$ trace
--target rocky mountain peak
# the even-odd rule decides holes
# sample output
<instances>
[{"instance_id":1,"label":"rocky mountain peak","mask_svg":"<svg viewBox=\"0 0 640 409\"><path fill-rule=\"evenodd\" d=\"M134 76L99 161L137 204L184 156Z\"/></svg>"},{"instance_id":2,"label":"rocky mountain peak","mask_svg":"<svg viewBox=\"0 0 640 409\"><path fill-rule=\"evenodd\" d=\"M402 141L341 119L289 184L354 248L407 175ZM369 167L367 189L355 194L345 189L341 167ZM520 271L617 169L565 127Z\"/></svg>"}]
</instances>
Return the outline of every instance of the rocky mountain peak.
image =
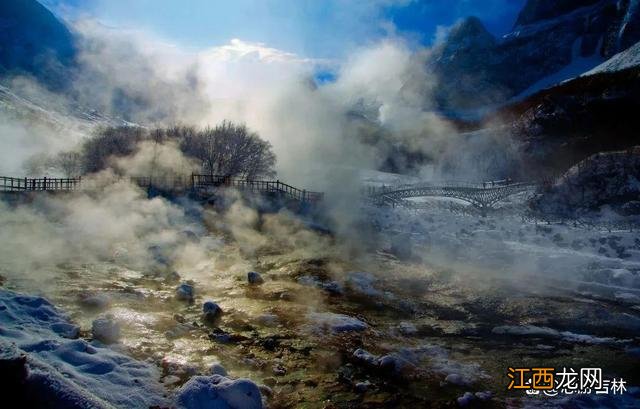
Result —
<instances>
[{"instance_id":1,"label":"rocky mountain peak","mask_svg":"<svg viewBox=\"0 0 640 409\"><path fill-rule=\"evenodd\" d=\"M447 43L454 44L463 44L469 46L493 46L496 42L495 38L485 27L479 18L471 16L464 19L455 25L451 30L447 38Z\"/></svg>"}]
</instances>

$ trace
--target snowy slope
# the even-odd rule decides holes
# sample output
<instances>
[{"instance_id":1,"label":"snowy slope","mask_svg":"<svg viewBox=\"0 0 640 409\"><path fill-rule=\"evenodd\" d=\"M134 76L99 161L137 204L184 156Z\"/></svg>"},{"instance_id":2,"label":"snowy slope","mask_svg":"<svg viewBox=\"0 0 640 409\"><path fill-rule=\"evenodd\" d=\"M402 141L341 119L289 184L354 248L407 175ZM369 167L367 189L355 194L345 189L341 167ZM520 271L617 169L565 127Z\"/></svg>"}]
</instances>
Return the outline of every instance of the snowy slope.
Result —
<instances>
[{"instance_id":1,"label":"snowy slope","mask_svg":"<svg viewBox=\"0 0 640 409\"><path fill-rule=\"evenodd\" d=\"M8 370L8 362L19 360L20 355L26 355L26 379L24 397L35 400L34 406L46 403L47 407L74 408L108 408L112 407L147 408L156 405L167 405L159 379L159 374L156 368L108 348L97 342L90 343L78 338L79 329L52 305L41 297L27 296L0 289L0 364L3 372ZM17 381L15 374L7 378Z\"/></svg>"},{"instance_id":2,"label":"snowy slope","mask_svg":"<svg viewBox=\"0 0 640 409\"><path fill-rule=\"evenodd\" d=\"M640 41L630 48L615 55L613 57L589 71L583 74L585 76L603 73L610 73L619 71L634 67L640 66Z\"/></svg>"},{"instance_id":3,"label":"snowy slope","mask_svg":"<svg viewBox=\"0 0 640 409\"><path fill-rule=\"evenodd\" d=\"M547 76L539 80L519 94L511 99L511 102L519 101L541 90L550 88L563 82L572 79L581 75L604 61L602 57L596 53L588 57L584 57L580 55L582 39L577 39L572 46L572 59L570 63L562 68L558 71Z\"/></svg>"}]
</instances>

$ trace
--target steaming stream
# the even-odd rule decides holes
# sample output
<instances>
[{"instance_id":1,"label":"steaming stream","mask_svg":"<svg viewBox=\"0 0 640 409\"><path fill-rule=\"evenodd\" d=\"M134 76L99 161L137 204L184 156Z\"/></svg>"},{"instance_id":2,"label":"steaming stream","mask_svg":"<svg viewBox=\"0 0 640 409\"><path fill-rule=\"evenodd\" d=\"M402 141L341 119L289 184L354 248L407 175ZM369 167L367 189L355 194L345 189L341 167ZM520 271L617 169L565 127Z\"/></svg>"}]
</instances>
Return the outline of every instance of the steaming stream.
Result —
<instances>
[{"instance_id":1,"label":"steaming stream","mask_svg":"<svg viewBox=\"0 0 640 409\"><path fill-rule=\"evenodd\" d=\"M497 399L486 405L516 401L524 395L506 394L508 366L602 367L605 373L624 377L632 386L639 381L637 352L640 311L637 306L597 297L577 290L539 282L535 277L523 278L516 265L506 274L471 266L445 266L410 257L402 261L383 246L366 253L349 253L339 240L314 231L284 213L255 219L256 215L238 206L223 216L205 211L205 228L194 229L192 224L171 223L174 230L198 230L166 239L168 231L161 231L167 245L150 249L157 262L136 267L129 256L136 255L136 242L117 238L105 245L108 255L89 260L69 256L48 264L49 255L24 264L10 247L2 250L3 269L0 273L7 278L5 288L27 293L40 293L69 314L83 328L82 337L91 338L91 322L100 315L111 314L122 324L121 342L114 347L162 367L163 381L169 391L179 386L193 374L208 373L213 362L220 362L232 376L249 378L270 388L268 401L272 407L352 407L356 405L408 407L446 406L466 392L490 391ZM225 312L217 324L205 324L201 317L203 301L216 301ZM175 299L177 284L192 279L196 294L193 304ZM387 364L374 368L367 364L367 356L353 356L358 347L377 357L387 357ZM248 285L245 273L258 270L266 281L261 285ZM435 249L419 243L411 249L427 261ZM147 246L159 232L153 230L135 238ZM195 255L192 264L171 251ZM5 221L15 234L27 234ZM57 228L70 221L59 218Z\"/></svg>"}]
</instances>

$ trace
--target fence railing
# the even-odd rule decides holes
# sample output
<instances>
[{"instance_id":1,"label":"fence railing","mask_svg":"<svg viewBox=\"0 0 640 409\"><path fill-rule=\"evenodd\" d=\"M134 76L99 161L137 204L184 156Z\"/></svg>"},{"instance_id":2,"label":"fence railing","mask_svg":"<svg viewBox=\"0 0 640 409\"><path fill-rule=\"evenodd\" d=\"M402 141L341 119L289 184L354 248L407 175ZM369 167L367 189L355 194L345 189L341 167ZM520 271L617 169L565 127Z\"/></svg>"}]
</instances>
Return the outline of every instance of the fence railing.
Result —
<instances>
[{"instance_id":1,"label":"fence railing","mask_svg":"<svg viewBox=\"0 0 640 409\"><path fill-rule=\"evenodd\" d=\"M216 175L202 175L194 174L190 177L131 177L129 181L143 188L155 187L164 189L175 190L200 189L210 187L230 187L245 191L264 193L278 193L296 201L314 203L323 200L323 193L303 190L278 181L249 180ZM17 178L0 176L0 192L49 191L71 191L80 189L82 185L82 178Z\"/></svg>"},{"instance_id":2,"label":"fence railing","mask_svg":"<svg viewBox=\"0 0 640 409\"><path fill-rule=\"evenodd\" d=\"M81 185L81 178L49 178L45 177L41 178L17 178L0 176L0 191L8 192L27 191L69 191L78 189Z\"/></svg>"},{"instance_id":3,"label":"fence railing","mask_svg":"<svg viewBox=\"0 0 640 409\"><path fill-rule=\"evenodd\" d=\"M280 193L291 199L297 200L303 202L315 203L323 200L324 194L320 192L315 192L297 188L279 181L250 180L228 177L230 176L192 174L192 184L193 188L198 189L213 187L230 187L245 191L269 193Z\"/></svg>"}]
</instances>

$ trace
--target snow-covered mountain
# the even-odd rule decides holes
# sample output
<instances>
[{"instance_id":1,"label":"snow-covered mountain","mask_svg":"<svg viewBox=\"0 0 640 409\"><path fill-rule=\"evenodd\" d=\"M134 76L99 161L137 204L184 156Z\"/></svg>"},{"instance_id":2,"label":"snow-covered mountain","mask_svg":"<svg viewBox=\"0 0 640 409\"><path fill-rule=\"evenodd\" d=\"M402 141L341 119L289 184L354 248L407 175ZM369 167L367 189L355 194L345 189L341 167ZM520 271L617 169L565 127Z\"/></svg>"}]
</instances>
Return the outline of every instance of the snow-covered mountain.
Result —
<instances>
[{"instance_id":1,"label":"snow-covered mountain","mask_svg":"<svg viewBox=\"0 0 640 409\"><path fill-rule=\"evenodd\" d=\"M501 104L517 96L522 98L567 79L575 77L595 67L621 51L640 41L640 0L529 0L521 12L512 31L499 39L494 37L477 18L471 17L462 21L453 28L445 41L435 48L429 64L440 83L437 93L439 104L444 110L466 110Z\"/></svg>"}]
</instances>

